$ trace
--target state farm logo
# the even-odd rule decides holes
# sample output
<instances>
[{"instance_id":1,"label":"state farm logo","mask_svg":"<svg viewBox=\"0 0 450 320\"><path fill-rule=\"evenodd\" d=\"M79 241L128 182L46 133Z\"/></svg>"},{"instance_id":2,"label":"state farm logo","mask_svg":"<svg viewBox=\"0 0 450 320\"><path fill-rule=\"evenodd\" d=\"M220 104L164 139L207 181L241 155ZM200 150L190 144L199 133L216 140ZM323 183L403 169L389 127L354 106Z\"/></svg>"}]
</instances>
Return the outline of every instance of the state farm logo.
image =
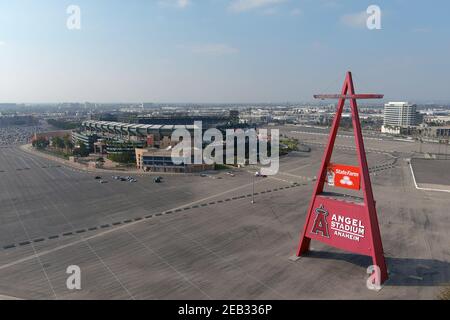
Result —
<instances>
[{"instance_id":1,"label":"state farm logo","mask_svg":"<svg viewBox=\"0 0 450 320\"><path fill-rule=\"evenodd\" d=\"M353 186L354 184L352 180L351 180L349 176L345 176L340 180L340 184L349 186Z\"/></svg>"},{"instance_id":2,"label":"state farm logo","mask_svg":"<svg viewBox=\"0 0 450 320\"><path fill-rule=\"evenodd\" d=\"M328 215L328 211L324 209L323 205L319 206L321 207L315 209L315 211L316 215L311 233L319 235L319 234L323 236L324 237L328 238L330 237L329 233L328 224L326 219Z\"/></svg>"}]
</instances>

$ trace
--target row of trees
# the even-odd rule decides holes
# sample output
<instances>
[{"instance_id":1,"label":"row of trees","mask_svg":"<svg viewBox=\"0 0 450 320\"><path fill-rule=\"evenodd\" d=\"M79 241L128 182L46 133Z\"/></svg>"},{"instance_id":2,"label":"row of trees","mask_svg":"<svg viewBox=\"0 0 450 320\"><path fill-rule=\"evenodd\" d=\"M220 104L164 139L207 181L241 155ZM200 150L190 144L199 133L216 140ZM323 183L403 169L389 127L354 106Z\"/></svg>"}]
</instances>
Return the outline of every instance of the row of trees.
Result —
<instances>
[{"instance_id":1,"label":"row of trees","mask_svg":"<svg viewBox=\"0 0 450 320\"><path fill-rule=\"evenodd\" d=\"M70 135L67 135L62 138L57 136L57 137L52 138L52 146L56 148L56 149L65 150L66 153L74 149L74 145L69 136Z\"/></svg>"},{"instance_id":2,"label":"row of trees","mask_svg":"<svg viewBox=\"0 0 450 320\"><path fill-rule=\"evenodd\" d=\"M73 155L78 156L85 157L89 155L89 150L85 144L81 142L78 148L76 148L69 135L62 137L56 136L51 139L51 146L57 151L65 156L69 156ZM48 140L44 137L40 137L32 142L33 147L43 150L48 148L50 144Z\"/></svg>"},{"instance_id":3,"label":"row of trees","mask_svg":"<svg viewBox=\"0 0 450 320\"><path fill-rule=\"evenodd\" d=\"M119 163L126 164L134 163L135 161L134 157L129 153L110 153L107 158L112 161L115 162Z\"/></svg>"},{"instance_id":4,"label":"row of trees","mask_svg":"<svg viewBox=\"0 0 450 320\"><path fill-rule=\"evenodd\" d=\"M32 141L32 146L38 149L42 150L47 148L49 144L48 140L42 137L41 137L37 139Z\"/></svg>"},{"instance_id":5,"label":"row of trees","mask_svg":"<svg viewBox=\"0 0 450 320\"><path fill-rule=\"evenodd\" d=\"M79 146L80 147L76 148L72 141L69 135L67 135L62 138L60 137L54 137L52 140L52 146L58 150L62 151L67 155L73 155L78 156L85 157L89 155L89 150L85 144L81 142L80 141Z\"/></svg>"}]
</instances>

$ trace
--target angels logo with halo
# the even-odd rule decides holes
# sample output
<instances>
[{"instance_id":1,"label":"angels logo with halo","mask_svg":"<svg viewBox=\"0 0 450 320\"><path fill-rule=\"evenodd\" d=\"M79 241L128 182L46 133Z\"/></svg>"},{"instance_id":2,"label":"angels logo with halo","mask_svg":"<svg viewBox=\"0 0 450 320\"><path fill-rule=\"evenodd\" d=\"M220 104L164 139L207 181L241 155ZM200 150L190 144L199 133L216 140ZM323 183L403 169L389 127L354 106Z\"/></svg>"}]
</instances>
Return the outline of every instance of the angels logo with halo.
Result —
<instances>
[{"instance_id":1,"label":"angels logo with halo","mask_svg":"<svg viewBox=\"0 0 450 320\"><path fill-rule=\"evenodd\" d=\"M315 209L316 216L311 233L315 234L319 234L319 233L324 237L328 238L331 236L329 235L328 222L327 223L326 218L328 215L328 211L324 209L323 205L319 206L321 207Z\"/></svg>"}]
</instances>

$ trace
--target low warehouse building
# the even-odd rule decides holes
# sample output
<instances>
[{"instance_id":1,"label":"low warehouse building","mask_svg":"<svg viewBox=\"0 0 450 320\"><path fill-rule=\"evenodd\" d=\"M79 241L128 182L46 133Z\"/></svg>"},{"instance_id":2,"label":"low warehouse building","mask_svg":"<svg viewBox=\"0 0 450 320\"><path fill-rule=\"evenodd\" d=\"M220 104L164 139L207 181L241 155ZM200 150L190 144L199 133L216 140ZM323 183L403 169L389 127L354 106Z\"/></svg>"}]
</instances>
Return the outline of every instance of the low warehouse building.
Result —
<instances>
[{"instance_id":1,"label":"low warehouse building","mask_svg":"<svg viewBox=\"0 0 450 320\"><path fill-rule=\"evenodd\" d=\"M137 168L147 172L159 172L182 173L189 173L205 171L210 170L214 170L215 165L202 164L198 164L188 163L187 159L180 158L176 159L172 158L172 149L157 149L155 148L143 149L135 148L136 156L136 164ZM182 162L180 165L173 162Z\"/></svg>"}]
</instances>

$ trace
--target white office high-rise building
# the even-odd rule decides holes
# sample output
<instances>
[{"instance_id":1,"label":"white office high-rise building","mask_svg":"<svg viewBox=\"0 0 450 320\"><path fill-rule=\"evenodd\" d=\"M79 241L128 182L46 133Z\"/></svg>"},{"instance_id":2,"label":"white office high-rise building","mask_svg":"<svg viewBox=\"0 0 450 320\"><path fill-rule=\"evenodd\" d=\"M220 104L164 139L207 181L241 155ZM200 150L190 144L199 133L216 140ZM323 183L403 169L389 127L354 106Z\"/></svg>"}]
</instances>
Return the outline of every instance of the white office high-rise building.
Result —
<instances>
[{"instance_id":1,"label":"white office high-rise building","mask_svg":"<svg viewBox=\"0 0 450 320\"><path fill-rule=\"evenodd\" d=\"M419 124L420 117L416 109L416 105L410 104L406 102L390 102L385 104L384 111L384 121L383 125L391 127L406 127L415 126Z\"/></svg>"}]
</instances>

